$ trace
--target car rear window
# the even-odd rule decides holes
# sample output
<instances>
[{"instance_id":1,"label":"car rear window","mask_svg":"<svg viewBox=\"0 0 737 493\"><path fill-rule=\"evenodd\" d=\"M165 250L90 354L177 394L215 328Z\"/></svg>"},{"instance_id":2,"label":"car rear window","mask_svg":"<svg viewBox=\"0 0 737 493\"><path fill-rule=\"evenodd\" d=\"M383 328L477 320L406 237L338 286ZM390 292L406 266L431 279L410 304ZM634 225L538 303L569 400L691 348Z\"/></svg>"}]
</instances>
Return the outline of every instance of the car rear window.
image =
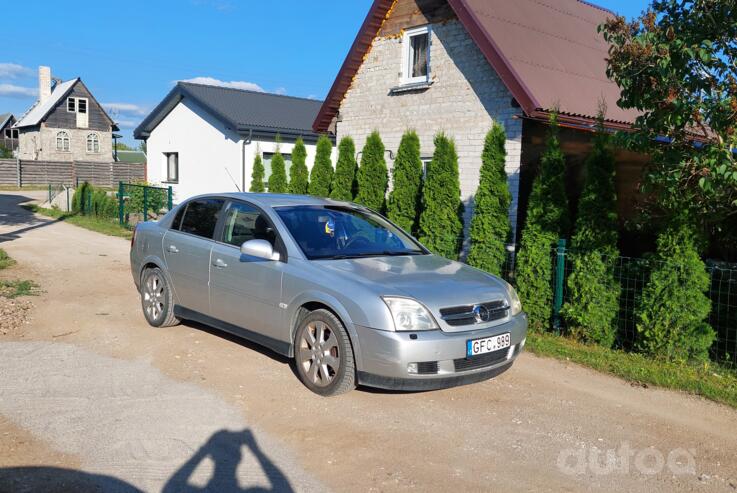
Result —
<instances>
[{"instance_id":1,"label":"car rear window","mask_svg":"<svg viewBox=\"0 0 737 493\"><path fill-rule=\"evenodd\" d=\"M199 199L188 202L181 224L180 230L183 232L206 238L213 238L219 215L225 200L217 199Z\"/></svg>"}]
</instances>

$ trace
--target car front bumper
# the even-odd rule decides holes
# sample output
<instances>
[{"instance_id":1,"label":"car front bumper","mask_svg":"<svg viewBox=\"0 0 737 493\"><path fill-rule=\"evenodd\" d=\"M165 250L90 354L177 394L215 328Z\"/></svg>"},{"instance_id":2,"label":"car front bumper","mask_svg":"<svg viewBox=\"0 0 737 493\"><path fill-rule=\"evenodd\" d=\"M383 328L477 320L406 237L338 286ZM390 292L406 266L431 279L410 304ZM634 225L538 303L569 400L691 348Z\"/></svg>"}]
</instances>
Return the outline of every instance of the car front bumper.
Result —
<instances>
[{"instance_id":1,"label":"car front bumper","mask_svg":"<svg viewBox=\"0 0 737 493\"><path fill-rule=\"evenodd\" d=\"M523 313L505 323L485 329L449 333L439 330L422 332L400 332L386 331L363 327L357 327L359 337L362 364L358 372L359 384L380 388L413 391L452 387L480 381L493 377L507 370L523 349L528 325L527 316ZM510 332L511 340L510 348L491 354L466 358L467 341Z\"/></svg>"}]
</instances>

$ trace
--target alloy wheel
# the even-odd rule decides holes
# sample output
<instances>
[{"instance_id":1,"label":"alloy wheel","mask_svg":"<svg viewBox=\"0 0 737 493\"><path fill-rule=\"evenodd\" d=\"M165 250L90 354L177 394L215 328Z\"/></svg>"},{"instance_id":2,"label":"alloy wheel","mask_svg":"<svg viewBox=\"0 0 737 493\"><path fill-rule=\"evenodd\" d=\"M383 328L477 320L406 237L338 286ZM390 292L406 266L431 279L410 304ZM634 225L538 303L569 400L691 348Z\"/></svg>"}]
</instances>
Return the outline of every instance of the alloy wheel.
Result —
<instances>
[{"instance_id":1,"label":"alloy wheel","mask_svg":"<svg viewBox=\"0 0 737 493\"><path fill-rule=\"evenodd\" d=\"M299 348L299 362L307 378L315 385L321 387L326 387L335 379L340 367L339 341L330 326L320 320L308 323L302 335Z\"/></svg>"},{"instance_id":2,"label":"alloy wheel","mask_svg":"<svg viewBox=\"0 0 737 493\"><path fill-rule=\"evenodd\" d=\"M146 313L151 321L155 321L159 319L164 310L165 290L165 286L160 277L156 274L152 274L147 278L143 292L143 303Z\"/></svg>"}]
</instances>

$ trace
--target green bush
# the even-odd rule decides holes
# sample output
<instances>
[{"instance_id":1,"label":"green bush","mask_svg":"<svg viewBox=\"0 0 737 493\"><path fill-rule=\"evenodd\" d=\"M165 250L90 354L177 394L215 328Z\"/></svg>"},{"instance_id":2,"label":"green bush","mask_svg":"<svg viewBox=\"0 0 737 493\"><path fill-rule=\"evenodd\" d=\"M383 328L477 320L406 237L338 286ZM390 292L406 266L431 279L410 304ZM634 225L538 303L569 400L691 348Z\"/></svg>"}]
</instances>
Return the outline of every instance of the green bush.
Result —
<instances>
[{"instance_id":1,"label":"green bush","mask_svg":"<svg viewBox=\"0 0 737 493\"><path fill-rule=\"evenodd\" d=\"M567 233L569 228L569 218L567 197L565 191L565 159L559 144L557 118L554 114L550 119L549 132L546 150L541 158L540 171L534 181L528 204L526 224L522 234L516 272L518 292L529 318L530 330L541 331L547 329L551 318L553 297L552 282L553 267L552 250L558 239Z\"/></svg>"},{"instance_id":2,"label":"green bush","mask_svg":"<svg viewBox=\"0 0 737 493\"><path fill-rule=\"evenodd\" d=\"M714 331L707 321L711 308L711 302L707 294L710 284L710 278L704 263L699 257L695 230L687 219L678 218L659 235L653 268L640 300L637 317L638 348L646 353L667 360L685 361L690 360L704 361L708 359L709 350L716 336Z\"/></svg>"},{"instance_id":3,"label":"green bush","mask_svg":"<svg viewBox=\"0 0 737 493\"><path fill-rule=\"evenodd\" d=\"M385 207L385 201L388 182L388 171L384 156L385 148L378 132L374 131L368 136L361 155L361 163L357 172L357 181L358 189L356 198L356 202L379 212L383 212Z\"/></svg>"},{"instance_id":4,"label":"green bush","mask_svg":"<svg viewBox=\"0 0 737 493\"><path fill-rule=\"evenodd\" d=\"M450 259L457 259L459 254L462 242L463 226L462 216L463 208L460 198L460 188L458 164L458 159L453 141L441 133L436 136L434 140L435 149L433 157L427 168L427 177L423 188L422 207L419 224L420 234L420 241L429 249L435 253Z\"/></svg>"},{"instance_id":5,"label":"green bush","mask_svg":"<svg viewBox=\"0 0 737 493\"><path fill-rule=\"evenodd\" d=\"M125 214L143 214L145 205L150 218L155 217L168 206L168 197L167 190L159 188L149 188L144 192L144 186L151 187L151 184L144 182L135 183L140 186L129 186L125 188L128 195L128 199L126 203L125 210ZM144 198L147 203L144 204ZM148 221L148 218L143 219Z\"/></svg>"},{"instance_id":6,"label":"green bush","mask_svg":"<svg viewBox=\"0 0 737 493\"><path fill-rule=\"evenodd\" d=\"M338 159L331 189L330 198L337 200L350 201L354 200L356 189L356 177L357 165L355 157L355 145L353 139L349 137L343 137L339 143L338 154Z\"/></svg>"},{"instance_id":7,"label":"green bush","mask_svg":"<svg viewBox=\"0 0 737 493\"><path fill-rule=\"evenodd\" d=\"M287 174L286 176L285 162L283 156L278 148L277 149L271 160L271 174L268 180L268 193L287 193L288 191Z\"/></svg>"},{"instance_id":8,"label":"green bush","mask_svg":"<svg viewBox=\"0 0 737 493\"><path fill-rule=\"evenodd\" d=\"M80 184L76 188L72 198L72 212L77 213L86 213L89 209L89 198L94 187L88 182L86 181Z\"/></svg>"},{"instance_id":9,"label":"green bush","mask_svg":"<svg viewBox=\"0 0 737 493\"><path fill-rule=\"evenodd\" d=\"M72 198L72 212L77 213L104 218L113 218L118 216L118 202L116 198L109 195L105 190L95 187L87 182L85 182L78 186ZM164 201L159 210L166 204L166 193L164 190ZM142 204L142 194L139 202ZM153 212L155 209L149 209Z\"/></svg>"},{"instance_id":10,"label":"green bush","mask_svg":"<svg viewBox=\"0 0 737 493\"><path fill-rule=\"evenodd\" d=\"M511 226L509 219L509 209L511 200L505 168L506 158L505 144L506 135L503 127L497 122L487 134L483 151L479 185L475 198L474 213L470 229L471 244L467 262L473 266L498 276L502 275L507 256L506 243L510 240Z\"/></svg>"},{"instance_id":11,"label":"green bush","mask_svg":"<svg viewBox=\"0 0 737 493\"><path fill-rule=\"evenodd\" d=\"M308 180L309 172L306 163L307 152L302 137L298 138L292 151L292 163L290 168L289 193L301 195L307 194L308 190Z\"/></svg>"},{"instance_id":12,"label":"green bush","mask_svg":"<svg viewBox=\"0 0 737 493\"><path fill-rule=\"evenodd\" d=\"M561 312L570 330L580 339L612 348L616 338L617 328L616 324L621 288L615 276L614 265L619 254L617 244L618 240L617 201L615 183L615 158L609 146L609 137L603 128L603 117L600 117L599 127L591 154L587 158L585 167L586 175L578 210L570 257L572 265L572 272L568 279L568 300Z\"/></svg>"},{"instance_id":13,"label":"green bush","mask_svg":"<svg viewBox=\"0 0 737 493\"><path fill-rule=\"evenodd\" d=\"M13 151L3 145L0 145L0 158L5 159L9 159L13 158Z\"/></svg>"},{"instance_id":14,"label":"green bush","mask_svg":"<svg viewBox=\"0 0 737 493\"><path fill-rule=\"evenodd\" d=\"M417 230L421 205L422 163L420 153L420 140L415 131L408 131L403 136L401 140L392 172L393 186L388 198L387 209L388 218L407 232L415 234Z\"/></svg>"},{"instance_id":15,"label":"green bush","mask_svg":"<svg viewBox=\"0 0 737 493\"><path fill-rule=\"evenodd\" d=\"M262 160L261 155L259 151L257 151L254 161L252 173L252 178L250 187L249 191L255 193L261 193L265 192L265 187L264 183L265 175L265 171Z\"/></svg>"},{"instance_id":16,"label":"green bush","mask_svg":"<svg viewBox=\"0 0 737 493\"><path fill-rule=\"evenodd\" d=\"M331 183L333 179L333 170L331 158L332 148L332 143L327 136L321 135L318 140L314 165L311 171L309 189L309 194L314 196L325 197L329 197Z\"/></svg>"}]
</instances>

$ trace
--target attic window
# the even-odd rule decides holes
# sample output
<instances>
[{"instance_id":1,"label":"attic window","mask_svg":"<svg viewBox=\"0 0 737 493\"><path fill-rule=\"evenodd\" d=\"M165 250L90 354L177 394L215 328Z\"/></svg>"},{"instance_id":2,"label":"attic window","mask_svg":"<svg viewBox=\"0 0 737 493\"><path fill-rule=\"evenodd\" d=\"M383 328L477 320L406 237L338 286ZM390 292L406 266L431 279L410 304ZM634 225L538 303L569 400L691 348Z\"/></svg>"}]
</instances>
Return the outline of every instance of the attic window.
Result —
<instances>
[{"instance_id":1,"label":"attic window","mask_svg":"<svg viewBox=\"0 0 737 493\"><path fill-rule=\"evenodd\" d=\"M429 25L412 29L405 31L403 38L403 60L401 76L402 78L402 84L414 84L428 82L430 77L430 52L431 28Z\"/></svg>"},{"instance_id":2,"label":"attic window","mask_svg":"<svg viewBox=\"0 0 737 493\"><path fill-rule=\"evenodd\" d=\"M87 113L87 104L88 102L87 98L79 98L71 97L67 99L67 111L70 112L85 114Z\"/></svg>"},{"instance_id":3,"label":"attic window","mask_svg":"<svg viewBox=\"0 0 737 493\"><path fill-rule=\"evenodd\" d=\"M67 111L70 112L76 112L76 99L72 97L71 97L67 99Z\"/></svg>"}]
</instances>

